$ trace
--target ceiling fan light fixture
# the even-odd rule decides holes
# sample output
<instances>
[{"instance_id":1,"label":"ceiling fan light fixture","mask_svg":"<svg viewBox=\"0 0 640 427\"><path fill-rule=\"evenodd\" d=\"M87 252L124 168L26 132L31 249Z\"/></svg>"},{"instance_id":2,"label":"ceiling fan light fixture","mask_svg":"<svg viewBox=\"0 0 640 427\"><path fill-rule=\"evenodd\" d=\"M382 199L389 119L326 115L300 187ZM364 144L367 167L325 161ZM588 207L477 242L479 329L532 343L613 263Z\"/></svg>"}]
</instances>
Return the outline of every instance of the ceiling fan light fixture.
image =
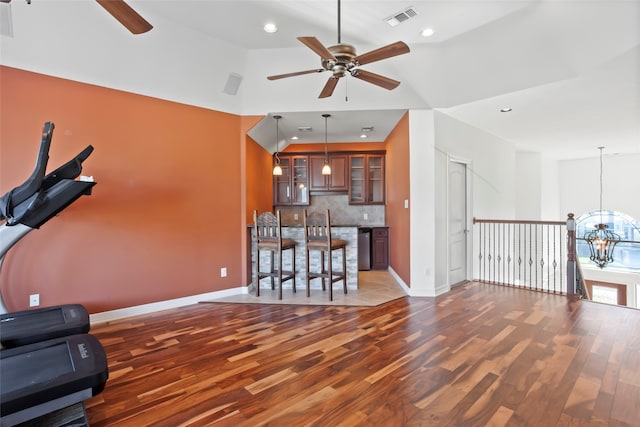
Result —
<instances>
[{"instance_id":1,"label":"ceiling fan light fixture","mask_svg":"<svg viewBox=\"0 0 640 427\"><path fill-rule=\"evenodd\" d=\"M338 82L342 77L351 76L388 90L394 90L401 82L374 73L357 69L357 67L411 52L407 43L399 41L362 54L358 55L354 46L341 42L341 11L340 0L337 1L338 9L338 39L336 45L326 47L314 36L296 37L299 41L320 56L322 68L283 74L267 76L267 80L276 80L284 78L328 71L332 73L317 98L327 98L333 94ZM411 7L400 12L392 17L399 22L414 17L418 13Z\"/></svg>"}]
</instances>

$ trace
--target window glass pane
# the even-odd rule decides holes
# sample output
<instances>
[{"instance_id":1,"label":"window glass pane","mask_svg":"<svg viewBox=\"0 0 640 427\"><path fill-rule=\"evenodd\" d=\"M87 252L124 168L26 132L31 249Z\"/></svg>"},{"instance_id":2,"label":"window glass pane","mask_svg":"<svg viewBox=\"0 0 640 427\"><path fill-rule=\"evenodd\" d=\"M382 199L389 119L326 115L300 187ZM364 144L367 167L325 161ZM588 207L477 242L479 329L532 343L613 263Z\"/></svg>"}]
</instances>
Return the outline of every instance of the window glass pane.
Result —
<instances>
[{"instance_id":1,"label":"window glass pane","mask_svg":"<svg viewBox=\"0 0 640 427\"><path fill-rule=\"evenodd\" d=\"M599 302L616 305L618 300L617 290L616 288L593 285L592 290L593 293L592 298L593 301Z\"/></svg>"}]
</instances>

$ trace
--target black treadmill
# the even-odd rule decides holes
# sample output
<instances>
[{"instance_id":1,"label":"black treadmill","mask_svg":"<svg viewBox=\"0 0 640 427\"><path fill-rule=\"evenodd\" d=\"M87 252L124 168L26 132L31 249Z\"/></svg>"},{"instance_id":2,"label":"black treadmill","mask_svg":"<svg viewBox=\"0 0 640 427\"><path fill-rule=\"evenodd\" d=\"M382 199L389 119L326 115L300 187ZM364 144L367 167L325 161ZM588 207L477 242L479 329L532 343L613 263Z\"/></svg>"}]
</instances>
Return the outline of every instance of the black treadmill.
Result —
<instances>
[{"instance_id":1,"label":"black treadmill","mask_svg":"<svg viewBox=\"0 0 640 427\"><path fill-rule=\"evenodd\" d=\"M6 254L12 246L28 233L39 227L83 195L88 195L96 183L92 181L74 181L82 170L82 163L93 152L93 147L89 146L68 162L45 176L54 124L48 121L44 126L37 162L33 173L23 184L10 191L0 198L0 220L6 220L0 227L0 270ZM0 291L0 343L3 348L10 348L57 337L88 332L90 328L89 315L86 309L80 304L73 304L8 313Z\"/></svg>"}]
</instances>

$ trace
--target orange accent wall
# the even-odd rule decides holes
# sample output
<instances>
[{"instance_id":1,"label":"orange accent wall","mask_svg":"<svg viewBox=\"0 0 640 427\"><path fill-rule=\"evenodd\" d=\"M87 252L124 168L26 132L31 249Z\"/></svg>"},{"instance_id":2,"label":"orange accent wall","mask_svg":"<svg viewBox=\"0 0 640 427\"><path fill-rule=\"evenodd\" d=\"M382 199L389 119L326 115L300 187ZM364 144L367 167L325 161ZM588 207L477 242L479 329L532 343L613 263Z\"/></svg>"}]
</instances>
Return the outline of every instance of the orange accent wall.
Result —
<instances>
[{"instance_id":1,"label":"orange accent wall","mask_svg":"<svg viewBox=\"0 0 640 427\"><path fill-rule=\"evenodd\" d=\"M272 170L272 158L271 154L249 136L246 136L247 142L247 198L246 219L248 223L253 223L253 211L256 209L260 212L272 210L273 201Z\"/></svg>"},{"instance_id":2,"label":"orange accent wall","mask_svg":"<svg viewBox=\"0 0 640 427\"><path fill-rule=\"evenodd\" d=\"M58 216L23 238L7 255L0 277L0 285L9 310L27 309L29 294L39 293L42 306L81 302L92 313L242 286L245 258L242 248L243 234L242 184L245 165L257 165L261 157L248 141L246 163L239 137L243 124L238 116L38 74L2 66L0 70L0 194L22 183L29 176L35 163L43 122L55 122L48 171L53 170L90 144L96 149L84 165L83 175L93 175L97 183L90 197L82 197ZM258 172L249 167L247 180L255 184ZM227 267L228 277L220 278L220 267ZM253 203L253 196L247 196L247 204ZM270 200L270 195L259 196Z\"/></svg>"},{"instance_id":3,"label":"orange accent wall","mask_svg":"<svg viewBox=\"0 0 640 427\"><path fill-rule=\"evenodd\" d=\"M242 242L242 252L246 255L244 260L245 266L242 272L242 284L247 285L251 282L251 263L250 252L251 237L250 230L247 226L253 221L252 215L253 209L266 210L271 209L272 189L269 180L264 177L271 177L271 155L253 139L247 135L248 131L260 121L265 116L242 116L241 120L240 139L242 154L241 164L244 169L241 185L242 199L242 210L245 214L242 221L240 233L245 237Z\"/></svg>"},{"instance_id":4,"label":"orange accent wall","mask_svg":"<svg viewBox=\"0 0 640 427\"><path fill-rule=\"evenodd\" d=\"M408 113L406 113L389 135L386 142L386 195L385 218L390 231L389 242L390 264L393 269L406 284L410 286L410 210L404 207L404 200L410 200L409 128Z\"/></svg>"}]
</instances>

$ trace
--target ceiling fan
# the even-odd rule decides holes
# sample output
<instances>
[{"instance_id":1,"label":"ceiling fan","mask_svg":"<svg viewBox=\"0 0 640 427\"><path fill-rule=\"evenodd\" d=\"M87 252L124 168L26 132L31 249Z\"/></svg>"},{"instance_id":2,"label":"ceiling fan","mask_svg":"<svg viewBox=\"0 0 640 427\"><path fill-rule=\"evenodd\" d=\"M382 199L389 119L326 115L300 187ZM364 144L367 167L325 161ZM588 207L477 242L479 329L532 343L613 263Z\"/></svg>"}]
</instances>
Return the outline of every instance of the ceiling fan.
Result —
<instances>
[{"instance_id":1,"label":"ceiling fan","mask_svg":"<svg viewBox=\"0 0 640 427\"><path fill-rule=\"evenodd\" d=\"M273 80L307 74L328 71L332 73L321 92L318 98L325 98L332 95L339 79L349 74L354 77L389 90L395 89L400 83L399 81L371 72L360 69L359 66L407 53L411 50L402 40L357 56L355 46L341 42L341 2L338 0L338 44L326 47L315 37L297 37L300 41L321 57L322 68L270 76L266 79Z\"/></svg>"},{"instance_id":2,"label":"ceiling fan","mask_svg":"<svg viewBox=\"0 0 640 427\"><path fill-rule=\"evenodd\" d=\"M144 33L152 29L154 27L143 18L123 0L96 0L103 8L124 26L133 34L139 34ZM10 3L12 0L0 0L1 3ZM28 4L31 4L31 0L26 0Z\"/></svg>"}]
</instances>

